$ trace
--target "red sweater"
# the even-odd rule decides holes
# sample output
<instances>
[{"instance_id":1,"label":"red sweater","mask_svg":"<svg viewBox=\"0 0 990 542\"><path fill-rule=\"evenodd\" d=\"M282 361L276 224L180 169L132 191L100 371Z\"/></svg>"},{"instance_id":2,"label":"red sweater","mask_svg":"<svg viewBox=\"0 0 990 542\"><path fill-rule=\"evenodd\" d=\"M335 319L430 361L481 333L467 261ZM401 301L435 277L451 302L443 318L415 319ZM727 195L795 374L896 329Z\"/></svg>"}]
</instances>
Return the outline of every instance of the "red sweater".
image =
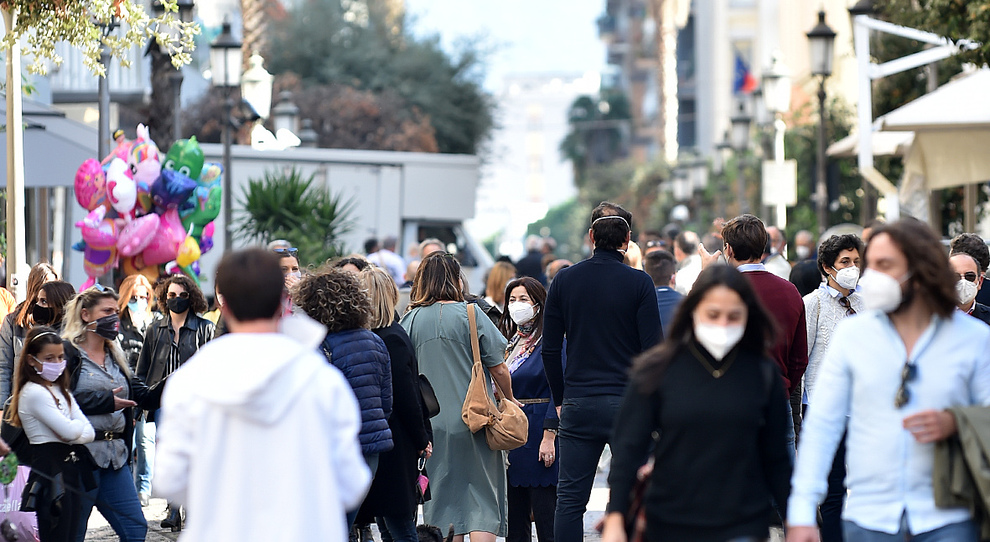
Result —
<instances>
[{"instance_id":1,"label":"red sweater","mask_svg":"<svg viewBox=\"0 0 990 542\"><path fill-rule=\"evenodd\" d=\"M795 286L790 282L765 271L752 271L743 273L749 280L764 307L777 323L777 339L768 353L779 367L789 394L798 387L808 364L807 333L806 320L803 300Z\"/></svg>"}]
</instances>

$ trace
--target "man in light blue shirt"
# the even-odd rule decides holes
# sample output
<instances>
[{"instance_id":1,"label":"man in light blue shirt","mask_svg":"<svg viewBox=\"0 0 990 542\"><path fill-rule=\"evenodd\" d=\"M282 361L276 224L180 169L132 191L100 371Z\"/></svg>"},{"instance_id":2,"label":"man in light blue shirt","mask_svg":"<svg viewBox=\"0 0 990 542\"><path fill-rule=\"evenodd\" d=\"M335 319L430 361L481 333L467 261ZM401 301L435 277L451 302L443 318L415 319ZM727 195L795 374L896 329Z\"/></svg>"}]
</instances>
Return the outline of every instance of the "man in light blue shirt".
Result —
<instances>
[{"instance_id":1,"label":"man in light blue shirt","mask_svg":"<svg viewBox=\"0 0 990 542\"><path fill-rule=\"evenodd\" d=\"M816 507L826 493L826 477L843 431L847 430L847 485L849 493L843 514L845 542L902 541L977 541L977 530L966 508L935 508L932 481L934 443L956 433L955 419L946 409L969 405L990 405L990 327L956 311L955 276L935 234L921 222L908 218L881 228L873 236L866 253L867 271L861 282L865 311L839 322L820 370L813 403L804 423L788 508L788 542L817 542Z\"/></svg>"}]
</instances>

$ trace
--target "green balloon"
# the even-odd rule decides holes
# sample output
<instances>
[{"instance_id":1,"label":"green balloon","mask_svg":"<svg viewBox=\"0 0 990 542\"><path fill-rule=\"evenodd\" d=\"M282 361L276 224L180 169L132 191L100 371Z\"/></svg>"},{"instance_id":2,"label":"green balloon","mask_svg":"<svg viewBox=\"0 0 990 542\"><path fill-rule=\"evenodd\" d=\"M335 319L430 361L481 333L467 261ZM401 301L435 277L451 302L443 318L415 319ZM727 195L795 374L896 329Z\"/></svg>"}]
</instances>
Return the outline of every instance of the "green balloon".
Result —
<instances>
[{"instance_id":1,"label":"green balloon","mask_svg":"<svg viewBox=\"0 0 990 542\"><path fill-rule=\"evenodd\" d=\"M182 212L182 223L184 228L190 235L198 240L202 237L203 228L218 216L221 208L221 201L222 189L218 181L207 187L203 186L197 187L190 199L194 204L192 208Z\"/></svg>"},{"instance_id":2,"label":"green balloon","mask_svg":"<svg viewBox=\"0 0 990 542\"><path fill-rule=\"evenodd\" d=\"M204 160L203 152L198 143L195 136L190 137L192 138L178 140L171 146L162 165L163 169L167 169L177 171L184 174L194 180L198 180L203 168Z\"/></svg>"}]
</instances>

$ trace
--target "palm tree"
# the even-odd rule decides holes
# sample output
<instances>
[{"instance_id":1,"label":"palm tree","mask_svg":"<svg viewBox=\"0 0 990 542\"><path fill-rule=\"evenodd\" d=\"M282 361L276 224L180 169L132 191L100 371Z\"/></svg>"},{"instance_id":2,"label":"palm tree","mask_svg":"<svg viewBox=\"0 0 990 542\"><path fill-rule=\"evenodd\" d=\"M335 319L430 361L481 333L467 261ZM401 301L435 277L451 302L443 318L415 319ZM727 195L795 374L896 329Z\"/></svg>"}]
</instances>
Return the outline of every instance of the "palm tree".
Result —
<instances>
[{"instance_id":1,"label":"palm tree","mask_svg":"<svg viewBox=\"0 0 990 542\"><path fill-rule=\"evenodd\" d=\"M355 227L350 217L353 208L353 202L313 186L314 175L305 178L299 169L293 168L289 172L267 171L261 179L250 179L239 199L240 215L235 221L236 234L255 243L267 243L276 239L285 239L299 249L299 260L302 265L317 264L344 254L346 248L341 237Z\"/></svg>"}]
</instances>

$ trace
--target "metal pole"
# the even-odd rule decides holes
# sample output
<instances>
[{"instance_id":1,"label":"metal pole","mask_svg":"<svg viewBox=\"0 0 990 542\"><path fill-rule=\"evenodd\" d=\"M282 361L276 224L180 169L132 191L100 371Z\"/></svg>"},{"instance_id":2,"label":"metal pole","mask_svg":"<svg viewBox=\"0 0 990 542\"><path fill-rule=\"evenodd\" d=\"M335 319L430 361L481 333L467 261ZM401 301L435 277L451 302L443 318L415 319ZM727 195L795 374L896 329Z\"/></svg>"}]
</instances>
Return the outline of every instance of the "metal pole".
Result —
<instances>
[{"instance_id":1,"label":"metal pole","mask_svg":"<svg viewBox=\"0 0 990 542\"><path fill-rule=\"evenodd\" d=\"M7 285L18 301L23 300L26 293L25 289L28 270L25 258L26 252L24 191L23 128L21 78L21 55L18 41L13 41L6 53L6 114L7 128L6 132L7 174L6 198L7 210L6 220L7 250L6 255ZM14 28L18 15L14 8L10 6L2 11L6 29L8 33Z\"/></svg>"},{"instance_id":2,"label":"metal pole","mask_svg":"<svg viewBox=\"0 0 990 542\"><path fill-rule=\"evenodd\" d=\"M818 207L817 211L818 219L818 234L821 235L827 227L828 198L827 194L826 175L826 130L827 114L825 102L826 98L825 83L824 76L820 81L820 88L818 93L820 113L819 136L817 157L816 180L816 195L818 202Z\"/></svg>"},{"instance_id":3,"label":"metal pole","mask_svg":"<svg viewBox=\"0 0 990 542\"><path fill-rule=\"evenodd\" d=\"M774 159L776 163L783 164L785 160L785 138L786 124L779 113L776 112L774 124ZM787 220L786 205L782 203L776 206L776 223L778 228L783 232L786 228Z\"/></svg>"},{"instance_id":4,"label":"metal pole","mask_svg":"<svg viewBox=\"0 0 990 542\"><path fill-rule=\"evenodd\" d=\"M232 118L233 102L231 98L231 89L228 85L224 87L225 101L224 111L223 150L224 185L223 194L224 220L224 251L230 251L232 247L232 182L231 159L232 131Z\"/></svg>"},{"instance_id":5,"label":"metal pole","mask_svg":"<svg viewBox=\"0 0 990 542\"><path fill-rule=\"evenodd\" d=\"M173 88L173 139L173 143L182 138L181 107L181 88L184 78L181 68L174 71L170 76Z\"/></svg>"},{"instance_id":6,"label":"metal pole","mask_svg":"<svg viewBox=\"0 0 990 542\"><path fill-rule=\"evenodd\" d=\"M107 45L101 47L100 63L104 67L105 75L98 78L98 107L99 113L98 136L98 155L100 159L106 156L110 153L110 133L109 120L110 114L110 100L108 82L108 74L110 62L110 57Z\"/></svg>"},{"instance_id":7,"label":"metal pole","mask_svg":"<svg viewBox=\"0 0 990 542\"><path fill-rule=\"evenodd\" d=\"M739 214L745 214L749 213L749 206L746 195L745 176L744 170L745 164L744 150L738 153L736 162L737 178L737 196L739 203Z\"/></svg>"}]
</instances>

